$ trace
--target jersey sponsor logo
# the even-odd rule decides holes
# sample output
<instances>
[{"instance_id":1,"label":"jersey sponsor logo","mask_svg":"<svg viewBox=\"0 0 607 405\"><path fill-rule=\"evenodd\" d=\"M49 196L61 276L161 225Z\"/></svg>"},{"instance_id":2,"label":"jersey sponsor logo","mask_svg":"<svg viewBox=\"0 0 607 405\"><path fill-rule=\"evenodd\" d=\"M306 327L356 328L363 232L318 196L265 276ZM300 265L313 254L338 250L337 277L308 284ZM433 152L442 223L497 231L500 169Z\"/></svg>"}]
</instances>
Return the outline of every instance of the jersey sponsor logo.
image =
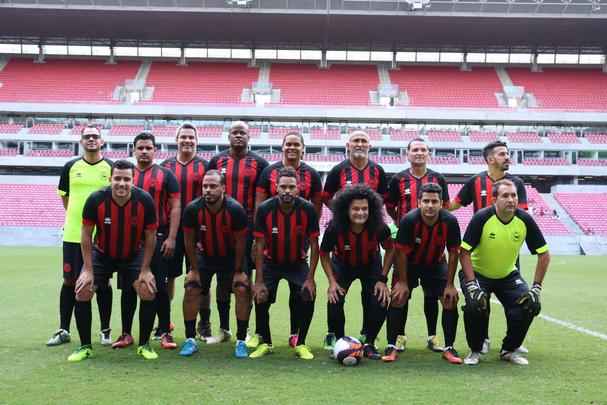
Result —
<instances>
[{"instance_id":1,"label":"jersey sponsor logo","mask_svg":"<svg viewBox=\"0 0 607 405\"><path fill-rule=\"evenodd\" d=\"M351 180L347 180L346 182L346 186L351 186L352 185L352 181Z\"/></svg>"},{"instance_id":2,"label":"jersey sponsor logo","mask_svg":"<svg viewBox=\"0 0 607 405\"><path fill-rule=\"evenodd\" d=\"M83 173L79 171L75 173L75 177L79 178L83 177Z\"/></svg>"},{"instance_id":3,"label":"jersey sponsor logo","mask_svg":"<svg viewBox=\"0 0 607 405\"><path fill-rule=\"evenodd\" d=\"M273 227L272 230L272 234L278 234L279 232L277 227Z\"/></svg>"},{"instance_id":4,"label":"jersey sponsor logo","mask_svg":"<svg viewBox=\"0 0 607 405\"><path fill-rule=\"evenodd\" d=\"M111 225L112 222L110 217L105 217L104 220L104 224L109 225Z\"/></svg>"},{"instance_id":5,"label":"jersey sponsor logo","mask_svg":"<svg viewBox=\"0 0 607 405\"><path fill-rule=\"evenodd\" d=\"M496 234L494 232L490 232L489 235L489 239L491 239L495 240L496 238Z\"/></svg>"},{"instance_id":6,"label":"jersey sponsor logo","mask_svg":"<svg viewBox=\"0 0 607 405\"><path fill-rule=\"evenodd\" d=\"M415 244L421 244L421 238L417 237L415 239Z\"/></svg>"},{"instance_id":7,"label":"jersey sponsor logo","mask_svg":"<svg viewBox=\"0 0 607 405\"><path fill-rule=\"evenodd\" d=\"M349 244L345 244L347 245L344 245L344 251L351 251L351 246Z\"/></svg>"},{"instance_id":8,"label":"jersey sponsor logo","mask_svg":"<svg viewBox=\"0 0 607 405\"><path fill-rule=\"evenodd\" d=\"M206 225L201 225L200 228L201 231L206 232L207 228Z\"/></svg>"},{"instance_id":9,"label":"jersey sponsor logo","mask_svg":"<svg viewBox=\"0 0 607 405\"><path fill-rule=\"evenodd\" d=\"M411 192L409 188L406 188L405 191L405 195L410 195L411 193Z\"/></svg>"}]
</instances>

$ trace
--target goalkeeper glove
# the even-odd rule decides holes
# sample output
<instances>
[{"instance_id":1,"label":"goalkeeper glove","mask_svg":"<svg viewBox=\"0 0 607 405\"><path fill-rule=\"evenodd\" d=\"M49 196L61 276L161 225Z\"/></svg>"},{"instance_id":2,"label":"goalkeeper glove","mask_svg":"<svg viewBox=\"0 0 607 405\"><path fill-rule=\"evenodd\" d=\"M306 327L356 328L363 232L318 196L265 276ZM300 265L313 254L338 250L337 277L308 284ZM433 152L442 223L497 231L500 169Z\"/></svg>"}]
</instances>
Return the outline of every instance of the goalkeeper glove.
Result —
<instances>
[{"instance_id":1,"label":"goalkeeper glove","mask_svg":"<svg viewBox=\"0 0 607 405\"><path fill-rule=\"evenodd\" d=\"M466 290L470 299L470 306L474 311L483 313L487 311L487 295L481 288L477 280L475 279L465 283Z\"/></svg>"},{"instance_id":2,"label":"goalkeeper glove","mask_svg":"<svg viewBox=\"0 0 607 405\"><path fill-rule=\"evenodd\" d=\"M522 306L523 310L533 316L539 315L541 308L540 296L542 288L539 283L534 283L531 289L517 299L516 303Z\"/></svg>"}]
</instances>

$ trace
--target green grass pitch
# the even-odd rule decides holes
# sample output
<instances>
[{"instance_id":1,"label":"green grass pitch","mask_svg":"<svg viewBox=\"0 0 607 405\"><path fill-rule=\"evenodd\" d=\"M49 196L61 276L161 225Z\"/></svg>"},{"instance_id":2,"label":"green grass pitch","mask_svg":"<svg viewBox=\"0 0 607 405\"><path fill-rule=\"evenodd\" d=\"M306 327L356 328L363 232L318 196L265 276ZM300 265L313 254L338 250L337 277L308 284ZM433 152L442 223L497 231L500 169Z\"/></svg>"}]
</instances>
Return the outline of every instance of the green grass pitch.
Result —
<instances>
[{"instance_id":1,"label":"green grass pitch","mask_svg":"<svg viewBox=\"0 0 607 405\"><path fill-rule=\"evenodd\" d=\"M56 403L61 404L102 403L188 404L199 403L295 404L299 403L424 404L462 403L473 404L607 404L607 341L575 331L542 319L534 321L525 344L530 350L528 367L518 367L498 360L498 350L505 328L503 313L498 305L493 305L490 331L493 347L479 367L449 365L436 354L425 349L426 331L420 290L414 292L407 327L409 342L407 351L394 364L366 361L356 368L344 368L329 359L320 347L326 326L325 277L320 268L317 274L319 296L308 342L316 353L316 359L308 362L296 359L287 342L288 331L287 288L282 284L278 301L271 311L271 322L276 352L267 358L238 360L232 357L233 344L205 346L192 358L180 358L176 351L159 351L159 361L147 362L136 356L134 348L117 351L98 345L98 325L96 303L93 307L94 359L71 365L65 360L78 343L74 320L72 344L47 349L45 342L58 325L58 294L60 283L60 248L1 248L0 319L0 404ZM543 314L607 335L607 267L602 257L554 257L544 285ZM348 294L346 333L356 336L360 325L360 298L358 282ZM179 344L183 341L181 305L182 292L180 288L172 307L173 319L177 326L174 334ZM113 337L120 332L119 293L114 289ZM456 347L464 356L467 352L461 315ZM529 279L535 264L535 258L523 257L524 276ZM218 326L216 310L213 303L213 326ZM383 329L379 345L382 350L386 341ZM235 325L232 305L231 322L234 331Z\"/></svg>"}]
</instances>

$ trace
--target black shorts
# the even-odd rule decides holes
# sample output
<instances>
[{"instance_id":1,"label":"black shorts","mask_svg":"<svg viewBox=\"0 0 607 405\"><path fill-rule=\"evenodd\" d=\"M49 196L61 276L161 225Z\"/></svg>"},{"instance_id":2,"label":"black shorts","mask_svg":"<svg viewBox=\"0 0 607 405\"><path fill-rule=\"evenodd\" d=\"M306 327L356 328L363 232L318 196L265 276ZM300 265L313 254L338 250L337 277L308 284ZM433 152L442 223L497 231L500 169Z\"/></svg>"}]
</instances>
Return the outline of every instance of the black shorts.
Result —
<instances>
[{"instance_id":1,"label":"black shorts","mask_svg":"<svg viewBox=\"0 0 607 405\"><path fill-rule=\"evenodd\" d=\"M186 268L189 268L189 262L186 255L185 248L183 228L180 227L177 234L175 245L174 253L172 258L168 259L167 268L167 278L177 278L183 274L183 263L185 257L186 264Z\"/></svg>"},{"instance_id":2,"label":"black shorts","mask_svg":"<svg viewBox=\"0 0 607 405\"><path fill-rule=\"evenodd\" d=\"M308 276L309 272L309 264L305 263L299 263L280 265L276 265L269 263L264 263L263 276L265 285L268 290L269 300L270 303L275 303L280 280L285 279L286 280L300 290Z\"/></svg>"},{"instance_id":3,"label":"black shorts","mask_svg":"<svg viewBox=\"0 0 607 405\"><path fill-rule=\"evenodd\" d=\"M79 277L81 270L83 266L83 261L81 249L81 245L79 243L67 242L63 242L63 278L66 280L71 280L75 281Z\"/></svg>"},{"instance_id":4,"label":"black shorts","mask_svg":"<svg viewBox=\"0 0 607 405\"><path fill-rule=\"evenodd\" d=\"M376 260L364 267L353 267L347 266L332 258L332 266L335 278L339 286L343 288L347 291L354 280L359 279L361 283L362 292L372 291L376 283L381 277L382 270L381 263Z\"/></svg>"},{"instance_id":5,"label":"black shorts","mask_svg":"<svg viewBox=\"0 0 607 405\"><path fill-rule=\"evenodd\" d=\"M157 235L156 245L154 255L152 259L151 268L156 280L156 286L158 291L164 291L167 287L169 271L170 271L173 257L165 257L161 251L162 245L167 238L168 234L165 232L158 232Z\"/></svg>"},{"instance_id":6,"label":"black shorts","mask_svg":"<svg viewBox=\"0 0 607 405\"><path fill-rule=\"evenodd\" d=\"M425 297L431 297L438 298L442 297L445 288L447 283L447 267L446 263L442 263L430 266L422 265L418 265L407 263L407 271L408 287L410 292L421 284Z\"/></svg>"},{"instance_id":7,"label":"black shorts","mask_svg":"<svg viewBox=\"0 0 607 405\"><path fill-rule=\"evenodd\" d=\"M222 294L229 295L232 290L232 283L235 271L234 261L227 257L224 261L218 260L205 260L204 256L198 254L198 267L200 278L202 293L204 295L208 294L210 289L213 276L217 275L217 285ZM243 266L243 270L250 278L250 273L247 268L247 266Z\"/></svg>"},{"instance_id":8,"label":"black shorts","mask_svg":"<svg viewBox=\"0 0 607 405\"><path fill-rule=\"evenodd\" d=\"M475 275L481 289L490 296L494 293L502 305L507 312L514 310L519 311L521 306L515 302L529 290L528 284L523 278L518 270L514 270L507 277L500 279L491 279L483 276L475 272ZM460 285L465 286L465 281L463 271L459 271ZM470 300L466 288L462 288L463 293L466 300Z\"/></svg>"},{"instance_id":9,"label":"black shorts","mask_svg":"<svg viewBox=\"0 0 607 405\"><path fill-rule=\"evenodd\" d=\"M92 252L92 256L94 279L94 283L96 287L102 286L106 286L114 273L118 273L118 283L120 287L130 286L138 279L143 259L143 249L141 249L129 260L116 260L108 257L100 251L94 248Z\"/></svg>"}]
</instances>

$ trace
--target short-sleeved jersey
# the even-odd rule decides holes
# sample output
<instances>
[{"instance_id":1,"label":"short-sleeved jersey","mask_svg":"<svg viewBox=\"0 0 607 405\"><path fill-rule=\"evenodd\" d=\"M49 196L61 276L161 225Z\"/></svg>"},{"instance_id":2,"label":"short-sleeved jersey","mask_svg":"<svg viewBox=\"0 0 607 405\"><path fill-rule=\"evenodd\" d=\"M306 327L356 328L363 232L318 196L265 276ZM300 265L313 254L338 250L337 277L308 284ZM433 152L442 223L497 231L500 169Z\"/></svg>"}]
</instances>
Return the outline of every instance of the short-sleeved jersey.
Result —
<instances>
[{"instance_id":1,"label":"short-sleeved jersey","mask_svg":"<svg viewBox=\"0 0 607 405\"><path fill-rule=\"evenodd\" d=\"M322 194L322 187L321 178L318 172L314 168L301 161L299 166L296 170L298 180L299 196L306 200L311 201ZM279 161L271 165L264 169L258 182L258 192L265 192L268 198L277 195L277 184L278 174L281 169L285 167L283 162Z\"/></svg>"},{"instance_id":2,"label":"short-sleeved jersey","mask_svg":"<svg viewBox=\"0 0 607 405\"><path fill-rule=\"evenodd\" d=\"M445 249L449 250L449 254L458 252L461 241L461 237L459 225L456 217L445 209L440 210L437 222L431 226L427 225L422 219L421 209L417 208L410 212L401 220L396 241L396 247L407 255L408 263L415 265L434 266L445 262Z\"/></svg>"},{"instance_id":3,"label":"short-sleeved jersey","mask_svg":"<svg viewBox=\"0 0 607 405\"><path fill-rule=\"evenodd\" d=\"M253 152L248 151L244 157L237 159L231 156L229 150L220 153L211 159L209 165L209 169L214 169L218 170L225 176L226 186L226 194L238 201L245 209L252 223L255 206L255 199L256 187L262 172L269 165L267 161Z\"/></svg>"},{"instance_id":4,"label":"short-sleeved jersey","mask_svg":"<svg viewBox=\"0 0 607 405\"><path fill-rule=\"evenodd\" d=\"M208 260L212 262L218 262L225 261L226 258L234 258L235 250L235 239L238 234L245 233L247 228L247 216L243 207L235 200L226 196L223 204L220 210L214 213L207 206L202 197L196 199L189 204L185 209L183 217L183 226L184 230L194 230L196 237L196 241L199 247L201 254Z\"/></svg>"},{"instance_id":5,"label":"short-sleeved jersey","mask_svg":"<svg viewBox=\"0 0 607 405\"><path fill-rule=\"evenodd\" d=\"M427 168L425 175L421 177L415 177L409 168L394 175L389 182L386 200L386 206L396 208L398 217L400 220L411 210L417 208L418 194L419 190L424 184L431 183L438 184L442 189L442 199L444 208L448 208L449 204L449 196L447 183L443 175Z\"/></svg>"},{"instance_id":6,"label":"short-sleeved jersey","mask_svg":"<svg viewBox=\"0 0 607 405\"><path fill-rule=\"evenodd\" d=\"M312 204L300 197L295 198L294 206L287 214L280 209L279 197L274 197L262 203L257 210L253 234L257 238L263 238L265 242L264 256L267 262L280 265L301 263L305 261L307 248L309 244L309 240L319 236L318 218Z\"/></svg>"},{"instance_id":7,"label":"short-sleeved jersey","mask_svg":"<svg viewBox=\"0 0 607 405\"><path fill-rule=\"evenodd\" d=\"M365 227L362 232L356 233L351 230L345 231L339 231L332 221L328 225L324 233L320 248L320 255L327 255L333 252L333 258L342 264L351 267L355 267L366 266L380 259L380 244L386 249L393 248L393 242L389 227L385 224L378 232L371 232Z\"/></svg>"},{"instance_id":8,"label":"short-sleeved jersey","mask_svg":"<svg viewBox=\"0 0 607 405\"><path fill-rule=\"evenodd\" d=\"M155 207L151 196L143 190L134 186L131 191L131 197L125 205L120 206L113 200L110 186L93 193L86 201L82 216L82 222L86 225L92 225L96 228L95 247L111 259L120 260L130 260L142 246L145 230L155 230L157 226Z\"/></svg>"},{"instance_id":9,"label":"short-sleeved jersey","mask_svg":"<svg viewBox=\"0 0 607 405\"><path fill-rule=\"evenodd\" d=\"M173 173L168 169L155 164L142 171L135 167L134 174L134 184L138 187L149 193L153 200L156 208L156 213L159 229L165 231L169 224L169 215L170 213L169 200L180 197L179 192L179 186Z\"/></svg>"},{"instance_id":10,"label":"short-sleeved jersey","mask_svg":"<svg viewBox=\"0 0 607 405\"><path fill-rule=\"evenodd\" d=\"M69 161L65 164L61 173L58 189L58 194L62 197L67 197L68 201L64 225L63 242L80 243L82 218L82 213L85 202L91 193L109 185L112 161L104 158L94 163L87 162L83 157L80 157Z\"/></svg>"},{"instance_id":11,"label":"short-sleeved jersey","mask_svg":"<svg viewBox=\"0 0 607 405\"><path fill-rule=\"evenodd\" d=\"M471 258L474 271L488 278L495 279L500 279L507 276L516 269L516 262L524 240L532 254L540 254L548 251L548 247L541 231L531 216L525 211L519 208L510 222L504 223L498 218L494 205L483 209L474 214L465 232L461 247L467 251L471 252Z\"/></svg>"},{"instance_id":12,"label":"short-sleeved jersey","mask_svg":"<svg viewBox=\"0 0 607 405\"><path fill-rule=\"evenodd\" d=\"M367 166L361 170L353 166L348 158L331 169L327 176L324 187L323 194L323 202L329 202L337 192L349 185L362 183L366 184L384 198L387 190L387 182L384 170L381 166L374 162L369 160Z\"/></svg>"},{"instance_id":13,"label":"short-sleeved jersey","mask_svg":"<svg viewBox=\"0 0 607 405\"><path fill-rule=\"evenodd\" d=\"M196 156L191 160L184 164L178 161L176 157L169 158L162 162L161 166L166 168L173 172L178 182L182 209L188 205L192 201L196 198L202 196L202 184L203 178L207 170L208 163L203 159L197 156Z\"/></svg>"},{"instance_id":14,"label":"short-sleeved jersey","mask_svg":"<svg viewBox=\"0 0 607 405\"><path fill-rule=\"evenodd\" d=\"M493 184L498 181L491 178L486 170L471 177L460 190L454 201L465 207L473 202L473 211L476 212L481 209L489 206L493 204L492 191ZM526 190L523 182L519 177L506 173L504 177L499 180L506 179L512 181L516 186L518 197L518 207L525 210L528 208Z\"/></svg>"}]
</instances>

